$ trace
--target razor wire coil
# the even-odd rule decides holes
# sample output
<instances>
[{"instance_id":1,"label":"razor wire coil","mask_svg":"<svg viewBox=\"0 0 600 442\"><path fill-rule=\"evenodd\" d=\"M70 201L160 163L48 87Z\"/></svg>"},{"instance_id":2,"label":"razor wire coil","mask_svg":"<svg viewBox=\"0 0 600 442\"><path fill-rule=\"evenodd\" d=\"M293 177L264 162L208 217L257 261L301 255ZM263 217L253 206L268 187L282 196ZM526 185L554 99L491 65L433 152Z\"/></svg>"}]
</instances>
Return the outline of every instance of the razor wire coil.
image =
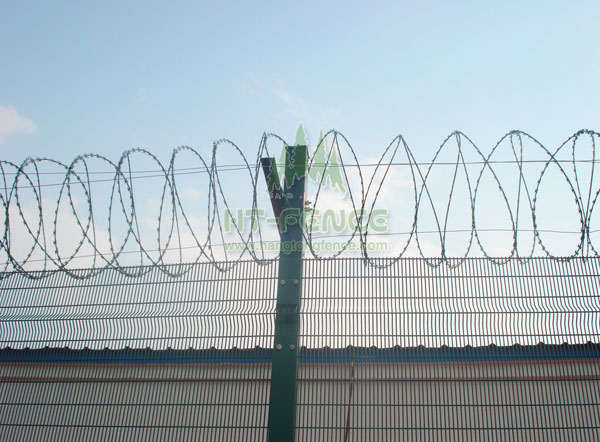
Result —
<instances>
[{"instance_id":1,"label":"razor wire coil","mask_svg":"<svg viewBox=\"0 0 600 442\"><path fill-rule=\"evenodd\" d=\"M0 238L0 252L7 256L0 274L5 276L15 272L37 280L47 274L29 269L31 263L42 260L44 270L59 269L78 279L90 278L109 268L131 277L139 276L156 266L169 277L180 277L188 271L189 266L170 266L166 259L167 252L179 250L179 263L184 264L182 250L192 247L198 250L196 261L207 261L224 271L234 267L239 260L250 258L259 263L269 263L273 260L250 245L265 240L258 220L259 194L264 185L260 163L260 157L270 156L269 143L288 144L283 138L267 132L262 136L254 164L248 160L238 145L225 138L214 142L209 162L194 148L183 146L174 149L167 164L147 150L138 148L125 151L116 163L99 154L78 155L69 165L50 158L28 158L19 165L6 161L0 161L3 188L0 192L1 211L4 215L4 230ZM456 131L446 138L429 163L418 162L404 137L399 135L390 142L377 162L361 163L352 145L342 133L332 129L320 138L317 148L327 146L325 159L312 155L308 160L308 172L320 167L319 180L315 194L309 197L316 208L323 196L328 168L337 168L348 191L348 200L355 213L365 213L365 219L359 217L344 246L331 256L322 255L314 245L319 238L309 228L302 231L309 254L315 259L335 259L344 253L351 241L358 241L363 259L371 266L381 265L370 254L367 246L369 237L375 235L368 226L382 190L395 183L388 179L392 166L408 167L414 207L411 226L405 233L407 238L396 259L406 256L409 245L415 244L419 254L431 266L457 266L475 250L497 265L513 258L527 260L539 252L552 259L567 260L576 257L598 256L598 245L594 243L591 225L600 189L595 183L596 147L599 133L589 130L582 130L572 135L552 152L534 137L522 131L510 131L498 141L489 154L484 154L466 134ZM551 169L561 177L573 200L579 222L579 240L569 255L555 255L545 239L538 212L539 196L547 181ZM488 196L482 190L484 181L495 183L505 205L512 233L512 248L506 256L494 256L481 241L485 228L479 226L476 214L479 203ZM148 247L140 229L139 204L135 196L138 178L159 177L164 180L159 202L155 247ZM195 231L181 200L176 177L189 173L199 173L207 177L207 206L203 209L208 231L203 233ZM259 227L245 233L232 216L233 210L221 173L231 171L247 174L252 211L250 223ZM468 204L470 208L470 225L464 229L469 236L463 255L455 256L448 252L448 235L456 230L451 227L451 208L456 196L456 183L461 177L466 184ZM73 216L78 227L76 247L68 254L61 252L59 227L64 208ZM223 229L223 218L227 213L232 219L234 234L244 246L238 256L233 257L223 248L225 259L215 256L215 250L227 243ZM447 200L434 202L432 172L440 164L452 168ZM419 221L425 211L430 211L440 249L439 255L431 256L424 246L424 230L419 228ZM518 177L516 204L512 201L496 168L502 164L515 165ZM23 226L32 244L20 259L14 255L14 224ZM93 185L97 182L107 182L111 185L109 201L102 212L96 208ZM54 211L49 219L43 204L45 185L58 187L58 197ZM99 249L96 224L100 216L107 216L109 251ZM522 226L524 217L532 224L533 238L531 248L524 252L520 246L519 233L528 230ZM91 246L93 264L85 273L74 269L74 262ZM42 162L60 168L63 178L60 183L45 183L43 177L59 173L40 171ZM142 262L149 262L151 266L134 266L123 264L123 257L131 252L131 243ZM36 205L37 224L26 215L25 192L32 194ZM220 165L220 151L230 149L241 158L241 162ZM177 159L184 153L196 158L201 166L178 167ZM591 159L578 158L579 143L587 139L591 144ZM143 156L154 167L135 171L132 165L135 156ZM543 168L532 182L523 167L533 162ZM512 158L508 160L497 159L496 154L503 143L508 144ZM542 159L524 158L524 143L530 143ZM76 192L83 193L86 210L83 216L76 206ZM125 221L124 233L119 240L115 227L117 214ZM442 160L442 155L455 143L455 161ZM111 171L91 171L91 162L100 162ZM93 179L98 174L113 174L108 178ZM569 150L570 158L565 160L558 157ZM475 159L466 158L466 150L472 151ZM349 173L356 173L357 179L352 183ZM184 241L183 230L192 235Z\"/></svg>"}]
</instances>

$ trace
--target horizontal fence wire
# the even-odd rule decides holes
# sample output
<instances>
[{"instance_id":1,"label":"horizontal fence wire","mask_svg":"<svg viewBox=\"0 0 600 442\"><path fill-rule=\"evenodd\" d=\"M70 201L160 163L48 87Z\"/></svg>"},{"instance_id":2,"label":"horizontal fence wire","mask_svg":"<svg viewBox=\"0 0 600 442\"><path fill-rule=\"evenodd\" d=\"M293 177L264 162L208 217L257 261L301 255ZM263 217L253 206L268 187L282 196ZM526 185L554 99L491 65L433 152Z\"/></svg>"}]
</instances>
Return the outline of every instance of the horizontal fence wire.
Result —
<instances>
[{"instance_id":1,"label":"horizontal fence wire","mask_svg":"<svg viewBox=\"0 0 600 442\"><path fill-rule=\"evenodd\" d=\"M368 266L362 258L304 261L298 367L296 440L531 440L596 440L600 434L600 335L600 258L509 260L501 266L483 258L469 258L459 266L431 266L422 258L388 259ZM0 281L0 408L1 440L33 439L92 440L111 438L157 440L266 440L278 264L261 265L250 259L224 273L210 263L195 263L183 277L173 279L155 267L136 279L112 269L82 281L58 270L39 280L16 272Z\"/></svg>"},{"instance_id":2,"label":"horizontal fence wire","mask_svg":"<svg viewBox=\"0 0 600 442\"><path fill-rule=\"evenodd\" d=\"M512 260L500 266L485 259L468 259L459 267L431 267L422 259L407 259L367 267L359 258L305 262L301 315L300 366L298 385L297 441L326 440L355 441L441 440L596 440L600 435L600 355L597 345L600 341L599 261L595 258L558 262L550 259Z\"/></svg>"},{"instance_id":3,"label":"horizontal fence wire","mask_svg":"<svg viewBox=\"0 0 600 442\"><path fill-rule=\"evenodd\" d=\"M264 440L266 436L270 374L270 352L264 349L272 349L277 262L263 267L252 261L241 263L225 275L210 264L196 264L183 278L171 279L157 269L152 269L136 280L115 271L107 271L83 282L57 270L43 279L29 279L16 272L0 282L0 364L0 440L11 440Z\"/></svg>"}]
</instances>

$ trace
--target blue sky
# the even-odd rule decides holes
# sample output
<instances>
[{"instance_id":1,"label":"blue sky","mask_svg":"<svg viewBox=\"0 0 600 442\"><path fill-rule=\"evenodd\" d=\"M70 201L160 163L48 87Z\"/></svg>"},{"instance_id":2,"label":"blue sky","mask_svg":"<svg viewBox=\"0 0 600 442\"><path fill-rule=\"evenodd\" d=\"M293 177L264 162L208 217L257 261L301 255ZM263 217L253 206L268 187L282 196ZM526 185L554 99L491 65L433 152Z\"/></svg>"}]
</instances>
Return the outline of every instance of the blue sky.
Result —
<instances>
[{"instance_id":1,"label":"blue sky","mask_svg":"<svg viewBox=\"0 0 600 442\"><path fill-rule=\"evenodd\" d=\"M3 158L20 162L25 156L50 155L65 161L82 152L99 152L115 159L124 148L146 147L165 159L173 147L186 143L208 153L213 140L226 136L242 145L245 151L254 153L263 130L292 138L298 123L303 122L313 139L320 129L336 128L345 134L360 152L380 152L396 134L403 133L421 160L429 160L445 136L455 129L463 130L486 152L508 129L525 129L549 145L558 143L580 128L598 129L600 16L598 2L409 2L294 2L76 2L13 2L0 5L0 106L10 107L33 124L5 128L0 149Z\"/></svg>"},{"instance_id":2,"label":"blue sky","mask_svg":"<svg viewBox=\"0 0 600 442\"><path fill-rule=\"evenodd\" d=\"M376 158L397 134L404 134L418 161L429 162L444 139L455 129L465 132L486 153L510 129L523 129L536 137L552 150L580 128L599 129L600 78L600 4L596 2L368 2L204 2L112 1L92 2L4 1L0 7L0 158L18 163L27 157L49 156L68 163L78 154L96 152L116 161L123 150L140 146L153 152L166 164L174 147L189 144L210 159L212 142L225 137L238 143L248 158L254 159L262 132L274 132L292 141L298 125L303 122L313 145L320 130L338 129L352 142L361 161ZM387 187L387 203L395 203L409 230L412 218L405 215L411 200L401 200L395 193L404 177L400 176ZM237 194L247 184L238 175L228 183ZM192 203L199 178L191 177L187 185ZM551 219L556 208L551 189L547 200ZM572 204L568 190L561 195ZM248 207L248 201L237 201L241 207ZM577 219L568 228L578 230ZM152 220L147 228L157 230Z\"/></svg>"}]
</instances>

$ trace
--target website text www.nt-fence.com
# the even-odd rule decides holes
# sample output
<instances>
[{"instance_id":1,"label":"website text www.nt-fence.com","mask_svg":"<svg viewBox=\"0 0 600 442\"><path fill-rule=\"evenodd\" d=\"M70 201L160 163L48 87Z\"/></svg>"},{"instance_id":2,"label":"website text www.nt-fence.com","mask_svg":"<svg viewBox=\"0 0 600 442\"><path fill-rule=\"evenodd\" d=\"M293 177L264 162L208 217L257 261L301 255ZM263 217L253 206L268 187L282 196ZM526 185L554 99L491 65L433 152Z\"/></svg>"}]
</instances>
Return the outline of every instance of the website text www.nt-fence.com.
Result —
<instances>
[{"instance_id":1,"label":"website text www.nt-fence.com","mask_svg":"<svg viewBox=\"0 0 600 442\"><path fill-rule=\"evenodd\" d=\"M254 251L269 251L284 252L299 251L303 249L303 241L290 241L282 243L278 241L259 241L255 242L230 242L223 245L227 251L243 251L247 249ZM360 243L340 241L331 241L322 240L311 242L313 252L336 252L344 250L347 251L362 251ZM364 246L368 252L388 252L388 242L367 242ZM308 246L304 245L304 250L308 249Z\"/></svg>"}]
</instances>

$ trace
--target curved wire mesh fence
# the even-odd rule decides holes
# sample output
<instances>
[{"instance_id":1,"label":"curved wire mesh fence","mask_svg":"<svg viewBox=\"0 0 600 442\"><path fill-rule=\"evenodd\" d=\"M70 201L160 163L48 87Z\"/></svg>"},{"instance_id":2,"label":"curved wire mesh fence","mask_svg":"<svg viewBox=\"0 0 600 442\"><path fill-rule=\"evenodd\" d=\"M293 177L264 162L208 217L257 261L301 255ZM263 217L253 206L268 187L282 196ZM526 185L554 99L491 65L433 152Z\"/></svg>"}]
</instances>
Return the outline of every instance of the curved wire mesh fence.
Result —
<instances>
[{"instance_id":1,"label":"curved wire mesh fence","mask_svg":"<svg viewBox=\"0 0 600 442\"><path fill-rule=\"evenodd\" d=\"M431 267L422 259L407 259L372 267L357 259L305 262L304 290L301 318L301 345L298 387L297 440L378 440L529 440L534 437L546 440L595 440L599 435L600 335L599 260L579 259L563 262L546 259L533 259L524 264L514 258L500 267L486 259L468 259L459 267Z\"/></svg>"},{"instance_id":2,"label":"curved wire mesh fence","mask_svg":"<svg viewBox=\"0 0 600 442\"><path fill-rule=\"evenodd\" d=\"M599 435L600 339L599 258L581 258L564 261L540 258L523 262L513 259L500 266L486 259L468 259L460 266L430 266L423 258L405 259L369 266L360 258L304 261L297 401L296 440L446 440L451 437L460 440L523 440L538 437L549 440L594 440ZM42 435L62 440L116 438L224 440L228 439L266 439L278 262L265 265L246 260L225 274L209 263L193 265L183 278L172 279L155 267L135 280L113 269L86 280L74 280L60 270L36 280L15 272L0 282L1 396L3 441Z\"/></svg>"},{"instance_id":3,"label":"curved wire mesh fence","mask_svg":"<svg viewBox=\"0 0 600 442\"><path fill-rule=\"evenodd\" d=\"M276 265L264 266L244 261L226 274L209 264L197 264L181 278L171 279L154 267L135 280L117 271L107 271L85 280L74 279L64 272L56 271L42 279L30 279L19 273L8 276L0 282L0 398L0 440L49 440L262 440L266 436L271 353L275 305Z\"/></svg>"}]
</instances>

